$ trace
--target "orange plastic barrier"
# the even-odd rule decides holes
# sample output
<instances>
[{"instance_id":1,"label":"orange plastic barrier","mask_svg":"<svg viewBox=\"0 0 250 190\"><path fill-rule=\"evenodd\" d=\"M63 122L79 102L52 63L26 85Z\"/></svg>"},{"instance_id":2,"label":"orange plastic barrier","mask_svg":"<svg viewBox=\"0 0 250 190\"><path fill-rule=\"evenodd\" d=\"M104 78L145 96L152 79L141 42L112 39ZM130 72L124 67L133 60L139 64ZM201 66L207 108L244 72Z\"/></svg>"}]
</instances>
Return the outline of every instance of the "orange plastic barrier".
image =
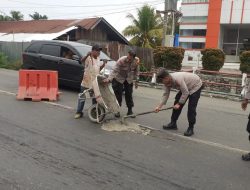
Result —
<instances>
[{"instance_id":1,"label":"orange plastic barrier","mask_svg":"<svg viewBox=\"0 0 250 190\"><path fill-rule=\"evenodd\" d=\"M57 71L37 70L20 70L19 73L19 85L17 97L18 100L25 100L40 101L42 100L55 101L57 100L59 96L58 87L58 75Z\"/></svg>"}]
</instances>

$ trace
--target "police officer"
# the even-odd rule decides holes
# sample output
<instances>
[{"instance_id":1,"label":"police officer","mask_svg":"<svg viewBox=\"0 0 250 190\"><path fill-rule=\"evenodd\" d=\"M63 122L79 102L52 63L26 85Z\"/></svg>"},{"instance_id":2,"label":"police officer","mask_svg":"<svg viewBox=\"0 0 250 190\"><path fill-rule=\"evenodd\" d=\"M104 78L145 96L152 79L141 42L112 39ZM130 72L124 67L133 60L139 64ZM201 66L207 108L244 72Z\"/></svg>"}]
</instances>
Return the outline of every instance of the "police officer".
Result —
<instances>
[{"instance_id":1,"label":"police officer","mask_svg":"<svg viewBox=\"0 0 250 190\"><path fill-rule=\"evenodd\" d=\"M176 95L174 104L171 118L171 122L167 125L163 125L163 129L168 130L177 130L177 125L176 123L181 113L183 107L188 99L189 99L188 106L188 118L189 126L187 130L184 134L186 136L192 136L194 133L193 129L196 122L196 108L200 97L202 86L202 82L199 76L195 74L191 73L183 72L178 72L170 74L164 69L162 68L157 74L157 82L161 82L164 84L164 88L165 90L162 99L161 103L155 108L156 113L157 112L161 109L163 105L165 105L169 97L170 93L170 89L173 88L178 89L179 91Z\"/></svg>"},{"instance_id":2,"label":"police officer","mask_svg":"<svg viewBox=\"0 0 250 190\"><path fill-rule=\"evenodd\" d=\"M132 109L134 105L132 94L133 92L133 83L135 84L135 88L139 87L138 86L137 84L138 66L139 58L136 57L136 54L134 50L130 50L127 55L120 58L117 62L112 72L108 78L103 81L106 82L112 82L112 87L115 94L117 100L120 106L122 105L122 99L123 89L125 92L125 97L127 108L128 108L127 115L133 115L133 113ZM120 113L119 113L114 116L119 117L120 117Z\"/></svg>"}]
</instances>

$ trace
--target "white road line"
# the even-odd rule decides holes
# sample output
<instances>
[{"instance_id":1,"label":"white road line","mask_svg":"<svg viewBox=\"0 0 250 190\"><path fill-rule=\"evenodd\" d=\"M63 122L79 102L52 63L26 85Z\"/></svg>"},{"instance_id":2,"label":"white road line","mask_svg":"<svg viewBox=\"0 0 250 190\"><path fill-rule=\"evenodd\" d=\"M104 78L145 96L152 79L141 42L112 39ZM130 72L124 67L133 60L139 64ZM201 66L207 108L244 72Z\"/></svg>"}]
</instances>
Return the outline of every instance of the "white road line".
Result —
<instances>
[{"instance_id":1,"label":"white road line","mask_svg":"<svg viewBox=\"0 0 250 190\"><path fill-rule=\"evenodd\" d=\"M179 134L173 133L166 131L165 131L158 129L153 128L145 125L142 125L138 124L142 127L144 127L152 130L159 131L165 133L167 133L169 135L180 138L190 141L203 144L211 146L218 148L219 148L232 151L242 153L246 153L250 152L250 151L245 150L237 148L236 148L229 146L218 143L213 142L199 139L197 138L191 137L187 137Z\"/></svg>"},{"instance_id":2,"label":"white road line","mask_svg":"<svg viewBox=\"0 0 250 190\"><path fill-rule=\"evenodd\" d=\"M16 97L16 93L8 92L9 91L0 90L0 93L10 95L15 95Z\"/></svg>"},{"instance_id":3,"label":"white road line","mask_svg":"<svg viewBox=\"0 0 250 190\"><path fill-rule=\"evenodd\" d=\"M61 104L56 103L52 102L44 102L43 100L43 103L51 105L62 108L69 110L74 110L74 108L72 107Z\"/></svg>"},{"instance_id":4,"label":"white road line","mask_svg":"<svg viewBox=\"0 0 250 190\"><path fill-rule=\"evenodd\" d=\"M169 132L154 128L144 125L138 124L139 126L150 129L150 130L159 131L165 133L166 133L169 135L180 138L190 141L207 145L218 148L231 151L242 153L248 153L249 151L237 148L236 148L229 146L218 143L213 142L199 139L198 138L190 137L186 137L182 135ZM69 110L74 110L74 108L65 105L52 102L47 102L43 101L41 102L47 104L62 108ZM1 90L0 91L1 94L5 94L9 95L16 96L16 93L11 92L7 91Z\"/></svg>"}]
</instances>

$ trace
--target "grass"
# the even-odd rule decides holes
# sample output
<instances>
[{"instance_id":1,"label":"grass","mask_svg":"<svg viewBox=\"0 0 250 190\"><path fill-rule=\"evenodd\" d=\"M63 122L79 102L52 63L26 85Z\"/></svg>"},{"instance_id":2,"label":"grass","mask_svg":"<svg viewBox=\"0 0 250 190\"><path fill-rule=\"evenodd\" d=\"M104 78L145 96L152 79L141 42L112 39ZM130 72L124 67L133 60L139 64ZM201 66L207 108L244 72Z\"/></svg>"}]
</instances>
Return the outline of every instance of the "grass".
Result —
<instances>
[{"instance_id":1,"label":"grass","mask_svg":"<svg viewBox=\"0 0 250 190\"><path fill-rule=\"evenodd\" d=\"M11 61L8 60L8 58L4 53L0 52L0 68L2 68L14 70L19 70L21 67L21 60Z\"/></svg>"}]
</instances>

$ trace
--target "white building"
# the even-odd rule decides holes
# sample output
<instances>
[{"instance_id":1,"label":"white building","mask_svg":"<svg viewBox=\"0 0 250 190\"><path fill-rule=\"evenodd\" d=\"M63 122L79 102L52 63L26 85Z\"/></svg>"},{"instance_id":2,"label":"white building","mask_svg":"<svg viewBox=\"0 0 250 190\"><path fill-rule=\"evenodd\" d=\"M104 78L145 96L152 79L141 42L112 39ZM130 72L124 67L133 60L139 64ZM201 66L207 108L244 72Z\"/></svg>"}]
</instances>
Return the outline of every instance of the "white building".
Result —
<instances>
[{"instance_id":1,"label":"white building","mask_svg":"<svg viewBox=\"0 0 250 190\"><path fill-rule=\"evenodd\" d=\"M240 52L244 49L243 44L244 40L250 39L250 0L182 0L181 9L183 16L180 26L180 39L179 37L180 46L186 49L186 60L188 56L190 60L197 60L197 56L200 52L198 51L203 48L219 48L223 50L226 54L226 62L235 62L239 61L239 56Z\"/></svg>"}]
</instances>

